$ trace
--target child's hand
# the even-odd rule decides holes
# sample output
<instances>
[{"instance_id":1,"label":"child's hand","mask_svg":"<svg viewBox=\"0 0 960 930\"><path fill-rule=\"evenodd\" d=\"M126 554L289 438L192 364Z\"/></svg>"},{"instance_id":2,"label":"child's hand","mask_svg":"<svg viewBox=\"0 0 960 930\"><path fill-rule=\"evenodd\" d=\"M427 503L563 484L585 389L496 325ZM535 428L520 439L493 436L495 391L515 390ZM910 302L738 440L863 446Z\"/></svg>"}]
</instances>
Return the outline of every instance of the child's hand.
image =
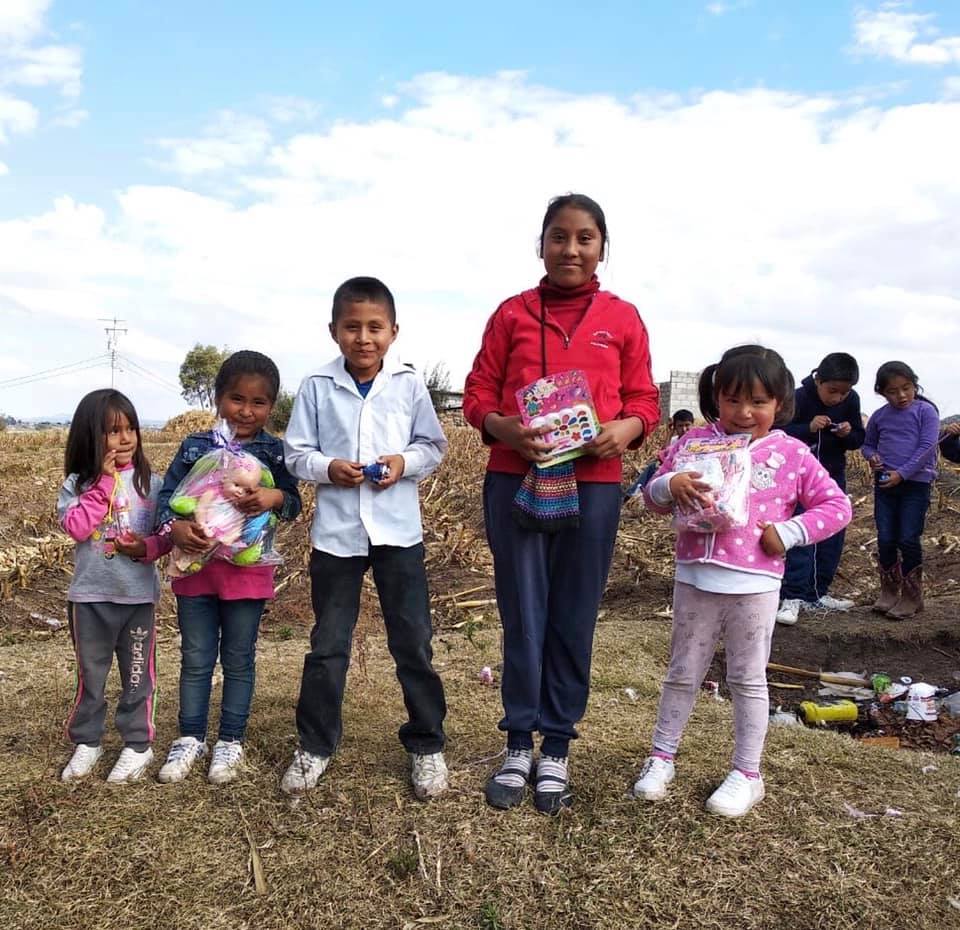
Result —
<instances>
[{"instance_id":1,"label":"child's hand","mask_svg":"<svg viewBox=\"0 0 960 930\"><path fill-rule=\"evenodd\" d=\"M887 479L878 483L880 487L887 489L894 487L903 481L902 477L897 470L887 469Z\"/></svg>"},{"instance_id":2,"label":"child's hand","mask_svg":"<svg viewBox=\"0 0 960 930\"><path fill-rule=\"evenodd\" d=\"M638 435L637 428L638 421L635 417L626 419L614 420L600 425L600 434L590 442L583 446L583 451L600 459L612 458L622 456L631 442Z\"/></svg>"},{"instance_id":3,"label":"child's hand","mask_svg":"<svg viewBox=\"0 0 960 930\"><path fill-rule=\"evenodd\" d=\"M711 488L708 483L698 480L703 476L698 472L678 472L670 479L669 486L672 498L679 508L684 511L692 511L710 506L712 502L710 494Z\"/></svg>"},{"instance_id":4,"label":"child's hand","mask_svg":"<svg viewBox=\"0 0 960 930\"><path fill-rule=\"evenodd\" d=\"M834 433L838 438L844 438L849 435L852 430L851 423L844 421L836 425Z\"/></svg>"},{"instance_id":5,"label":"child's hand","mask_svg":"<svg viewBox=\"0 0 960 930\"><path fill-rule=\"evenodd\" d=\"M172 524L170 536L174 544L186 553L197 554L204 552L210 547L211 542L197 523L186 520L175 520Z\"/></svg>"},{"instance_id":6,"label":"child's hand","mask_svg":"<svg viewBox=\"0 0 960 930\"><path fill-rule=\"evenodd\" d=\"M884 468L882 461L879 454L875 454L868 459L868 463L873 471L876 472L882 471Z\"/></svg>"},{"instance_id":7,"label":"child's hand","mask_svg":"<svg viewBox=\"0 0 960 930\"><path fill-rule=\"evenodd\" d=\"M116 466L117 450L108 450L104 455L102 467L102 473L109 476L115 476L117 471Z\"/></svg>"},{"instance_id":8,"label":"child's hand","mask_svg":"<svg viewBox=\"0 0 960 930\"><path fill-rule=\"evenodd\" d=\"M137 559L145 558L146 552L146 546L143 538L132 532L129 531L117 537L113 541L114 547L116 551L130 558Z\"/></svg>"},{"instance_id":9,"label":"child's hand","mask_svg":"<svg viewBox=\"0 0 960 930\"><path fill-rule=\"evenodd\" d=\"M373 485L381 490L387 488L397 483L403 475L405 467L405 461L402 455L398 454L380 456L377 461L386 465L389 470L388 476Z\"/></svg>"},{"instance_id":10,"label":"child's hand","mask_svg":"<svg viewBox=\"0 0 960 930\"><path fill-rule=\"evenodd\" d=\"M960 421L955 421L955 422L948 424L943 431L944 436L956 436L960 435Z\"/></svg>"},{"instance_id":11,"label":"child's hand","mask_svg":"<svg viewBox=\"0 0 960 930\"><path fill-rule=\"evenodd\" d=\"M512 448L528 461L541 462L547 460L554 446L543 441L542 436L551 431L547 425L536 429L524 427L519 416L505 417L496 413L491 413L485 418L484 425L487 431L495 438Z\"/></svg>"},{"instance_id":12,"label":"child's hand","mask_svg":"<svg viewBox=\"0 0 960 930\"><path fill-rule=\"evenodd\" d=\"M352 488L361 484L364 479L362 472L362 464L341 459L334 459L330 464L328 471L331 483L341 487Z\"/></svg>"},{"instance_id":13,"label":"child's hand","mask_svg":"<svg viewBox=\"0 0 960 930\"><path fill-rule=\"evenodd\" d=\"M828 429L831 425L830 417L826 415L818 415L810 421L809 429L811 433L815 433L821 430Z\"/></svg>"},{"instance_id":14,"label":"child's hand","mask_svg":"<svg viewBox=\"0 0 960 930\"><path fill-rule=\"evenodd\" d=\"M272 510L280 509L283 505L283 492L277 489L258 487L233 502L237 510L246 515L253 516Z\"/></svg>"},{"instance_id":15,"label":"child's hand","mask_svg":"<svg viewBox=\"0 0 960 930\"><path fill-rule=\"evenodd\" d=\"M782 541L773 524L765 521L758 521L757 526L764 530L759 541L762 551L769 556L784 556L786 551Z\"/></svg>"}]
</instances>

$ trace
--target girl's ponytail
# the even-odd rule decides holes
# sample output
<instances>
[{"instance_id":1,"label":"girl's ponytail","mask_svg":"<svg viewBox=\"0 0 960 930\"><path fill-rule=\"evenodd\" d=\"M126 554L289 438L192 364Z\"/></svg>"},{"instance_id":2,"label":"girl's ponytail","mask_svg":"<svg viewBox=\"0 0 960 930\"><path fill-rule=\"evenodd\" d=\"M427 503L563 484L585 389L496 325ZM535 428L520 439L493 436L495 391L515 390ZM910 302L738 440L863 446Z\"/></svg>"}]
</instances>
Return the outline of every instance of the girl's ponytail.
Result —
<instances>
[{"instance_id":1,"label":"girl's ponytail","mask_svg":"<svg viewBox=\"0 0 960 930\"><path fill-rule=\"evenodd\" d=\"M715 362L702 370L698 384L699 405L701 413L708 422L716 422L719 418L719 409L714 388L714 380L719 364Z\"/></svg>"}]
</instances>

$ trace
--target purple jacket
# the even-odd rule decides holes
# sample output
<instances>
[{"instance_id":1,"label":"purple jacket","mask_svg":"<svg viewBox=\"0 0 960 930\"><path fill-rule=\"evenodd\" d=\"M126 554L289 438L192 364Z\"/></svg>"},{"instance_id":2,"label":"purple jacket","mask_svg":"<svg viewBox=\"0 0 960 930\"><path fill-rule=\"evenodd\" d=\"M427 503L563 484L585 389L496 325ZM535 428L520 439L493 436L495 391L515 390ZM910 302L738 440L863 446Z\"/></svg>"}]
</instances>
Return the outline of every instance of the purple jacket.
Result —
<instances>
[{"instance_id":1,"label":"purple jacket","mask_svg":"<svg viewBox=\"0 0 960 930\"><path fill-rule=\"evenodd\" d=\"M887 404L871 415L866 428L866 437L860 453L868 460L877 454L886 468L898 471L902 479L930 483L937 477L936 462L939 427L939 414L933 403L917 398L909 407L901 409Z\"/></svg>"}]
</instances>

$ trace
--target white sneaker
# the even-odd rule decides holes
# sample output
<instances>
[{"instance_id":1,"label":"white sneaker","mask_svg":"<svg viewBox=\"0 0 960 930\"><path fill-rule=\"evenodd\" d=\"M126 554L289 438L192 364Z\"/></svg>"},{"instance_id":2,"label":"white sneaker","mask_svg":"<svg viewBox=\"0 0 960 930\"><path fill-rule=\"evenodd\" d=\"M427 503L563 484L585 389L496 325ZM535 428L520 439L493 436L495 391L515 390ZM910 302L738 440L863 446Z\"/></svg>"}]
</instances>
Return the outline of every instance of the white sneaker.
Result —
<instances>
[{"instance_id":1,"label":"white sneaker","mask_svg":"<svg viewBox=\"0 0 960 930\"><path fill-rule=\"evenodd\" d=\"M165 764L161 768L158 774L158 780L162 783L173 783L182 781L186 778L195 761L206 756L209 750L206 743L193 737L180 737L171 744Z\"/></svg>"},{"instance_id":2,"label":"white sneaker","mask_svg":"<svg viewBox=\"0 0 960 930\"><path fill-rule=\"evenodd\" d=\"M298 747L291 763L281 781L281 788L285 793L293 795L300 794L315 787L329 764L330 757L312 754Z\"/></svg>"},{"instance_id":3,"label":"white sneaker","mask_svg":"<svg viewBox=\"0 0 960 930\"><path fill-rule=\"evenodd\" d=\"M77 744L70 760L61 773L61 780L65 782L85 777L90 773L101 756L103 751L101 746L92 747L82 743Z\"/></svg>"},{"instance_id":4,"label":"white sneaker","mask_svg":"<svg viewBox=\"0 0 960 930\"><path fill-rule=\"evenodd\" d=\"M411 778L416 797L421 800L426 800L436 797L448 788L448 771L442 752L423 754L410 753L411 759Z\"/></svg>"},{"instance_id":5,"label":"white sneaker","mask_svg":"<svg viewBox=\"0 0 960 930\"><path fill-rule=\"evenodd\" d=\"M823 595L812 606L821 609L837 611L846 611L855 606L855 601L843 598L836 598L829 595Z\"/></svg>"},{"instance_id":6,"label":"white sneaker","mask_svg":"<svg viewBox=\"0 0 960 930\"><path fill-rule=\"evenodd\" d=\"M801 599L788 599L781 601L780 607L776 615L776 622L785 625L793 625L797 623L801 607L803 603Z\"/></svg>"},{"instance_id":7,"label":"white sneaker","mask_svg":"<svg viewBox=\"0 0 960 930\"><path fill-rule=\"evenodd\" d=\"M762 778L751 779L738 770L733 770L707 800L705 807L708 812L731 818L743 816L751 810L753 806L764 798L765 790Z\"/></svg>"},{"instance_id":8,"label":"white sneaker","mask_svg":"<svg viewBox=\"0 0 960 930\"><path fill-rule=\"evenodd\" d=\"M213 749L211 762L208 773L208 781L214 784L225 784L235 779L241 771L244 755L243 744L239 741L230 741L218 740Z\"/></svg>"},{"instance_id":9,"label":"white sneaker","mask_svg":"<svg viewBox=\"0 0 960 930\"><path fill-rule=\"evenodd\" d=\"M654 756L650 756L645 760L640 773L633 786L632 793L635 798L653 802L661 800L666 796L668 786L675 778L675 767L674 762Z\"/></svg>"},{"instance_id":10,"label":"white sneaker","mask_svg":"<svg viewBox=\"0 0 960 930\"><path fill-rule=\"evenodd\" d=\"M143 777L154 756L153 750L149 747L142 751L137 751L129 747L124 747L107 778L107 783L123 783L136 781Z\"/></svg>"}]
</instances>

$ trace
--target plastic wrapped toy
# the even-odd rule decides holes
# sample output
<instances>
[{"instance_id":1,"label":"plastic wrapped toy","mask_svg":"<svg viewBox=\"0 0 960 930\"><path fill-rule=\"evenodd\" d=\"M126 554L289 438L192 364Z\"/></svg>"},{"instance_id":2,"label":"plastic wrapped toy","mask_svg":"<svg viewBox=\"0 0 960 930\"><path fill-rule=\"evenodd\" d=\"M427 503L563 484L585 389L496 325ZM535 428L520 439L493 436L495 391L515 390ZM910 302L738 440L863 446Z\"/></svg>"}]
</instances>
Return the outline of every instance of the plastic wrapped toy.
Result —
<instances>
[{"instance_id":1,"label":"plastic wrapped toy","mask_svg":"<svg viewBox=\"0 0 960 930\"><path fill-rule=\"evenodd\" d=\"M375 484L378 484L390 476L390 467L385 463L377 461L363 466L362 473L365 479Z\"/></svg>"},{"instance_id":2,"label":"plastic wrapped toy","mask_svg":"<svg viewBox=\"0 0 960 930\"><path fill-rule=\"evenodd\" d=\"M536 464L543 469L584 455L582 447L597 437L600 429L587 378L582 370L574 369L547 375L515 392L522 423L529 428L551 427L550 431L541 438L554 447L549 459Z\"/></svg>"},{"instance_id":3,"label":"plastic wrapped toy","mask_svg":"<svg viewBox=\"0 0 960 930\"><path fill-rule=\"evenodd\" d=\"M226 421L220 420L214 428L215 447L199 458L171 496L169 506L178 516L193 519L211 541L211 547L200 554L188 553L173 547L170 574L187 575L199 571L210 558L220 558L242 566L261 564L278 564L281 560L273 547L277 517L272 511L251 516L244 513L235 505L258 487L275 488L274 480L270 470L233 440L233 433Z\"/></svg>"},{"instance_id":4,"label":"plastic wrapped toy","mask_svg":"<svg viewBox=\"0 0 960 930\"><path fill-rule=\"evenodd\" d=\"M749 501L751 474L750 434L721 435L694 438L686 439L674 458L673 470L677 472L699 472L701 476L699 480L709 485L710 505L692 510L675 510L672 524L677 530L707 533L715 533L746 526L749 520Z\"/></svg>"}]
</instances>

